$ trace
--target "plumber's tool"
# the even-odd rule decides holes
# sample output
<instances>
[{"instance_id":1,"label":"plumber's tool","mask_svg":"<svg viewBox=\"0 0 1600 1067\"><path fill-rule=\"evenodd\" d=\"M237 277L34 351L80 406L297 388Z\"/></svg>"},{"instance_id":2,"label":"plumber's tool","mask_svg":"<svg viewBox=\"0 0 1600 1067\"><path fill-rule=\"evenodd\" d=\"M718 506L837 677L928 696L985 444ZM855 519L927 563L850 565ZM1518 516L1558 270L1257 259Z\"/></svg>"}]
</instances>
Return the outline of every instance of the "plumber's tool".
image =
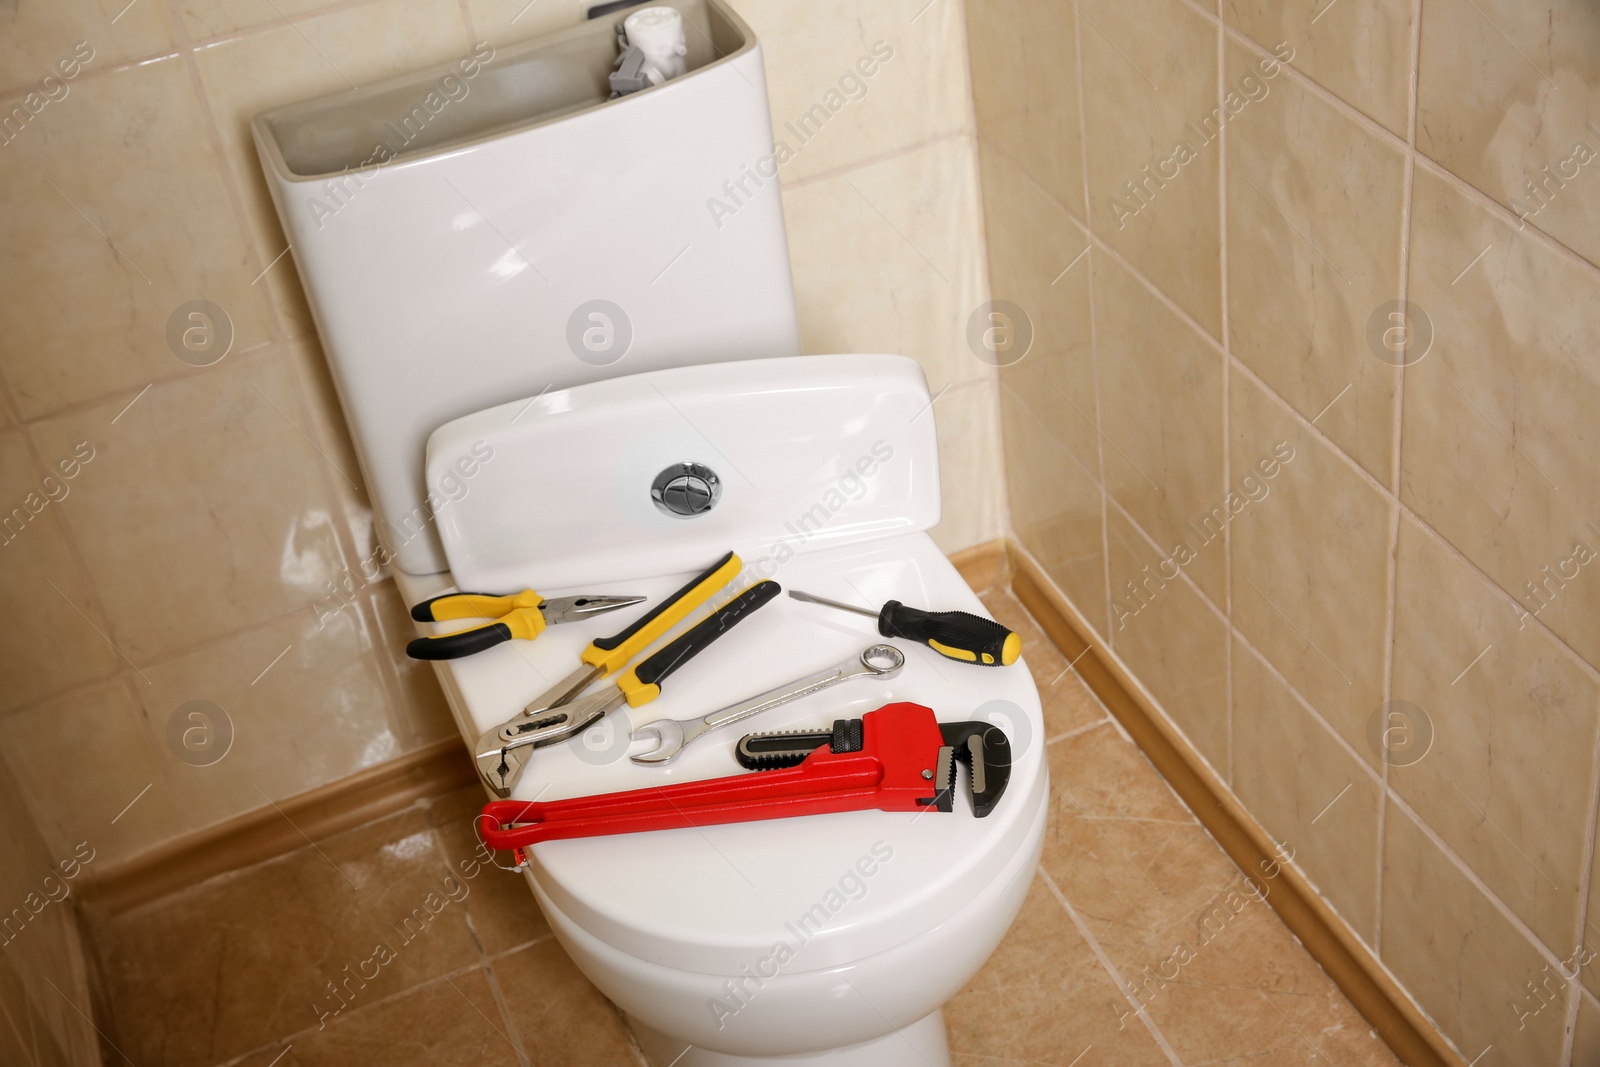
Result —
<instances>
[{"instance_id":1,"label":"plumber's tool","mask_svg":"<svg viewBox=\"0 0 1600 1067\"><path fill-rule=\"evenodd\" d=\"M876 618L880 635L922 642L948 658L971 663L1009 666L1017 660L1021 651L1021 637L999 623L964 611L929 612L907 606L896 600L890 600L877 611L790 589L789 596L800 601L819 604Z\"/></svg>"},{"instance_id":2,"label":"plumber's tool","mask_svg":"<svg viewBox=\"0 0 1600 1067\"><path fill-rule=\"evenodd\" d=\"M643 602L646 597L585 595L547 600L531 589L520 593L503 596L475 593L454 593L441 595L414 605L410 611L415 621L445 621L476 618L493 619L497 621L445 634L416 638L406 646L407 655L418 660L447 660L465 657L513 639L533 640L549 625L585 620L604 613Z\"/></svg>"},{"instance_id":3,"label":"plumber's tool","mask_svg":"<svg viewBox=\"0 0 1600 1067\"><path fill-rule=\"evenodd\" d=\"M1009 739L999 727L979 720L938 724L943 742L932 778L939 800L937 805L940 811L950 811L955 760L965 764L970 772L975 815L982 818L992 810L1009 782L1010 760ZM762 771L803 765L821 747L826 746L833 752L857 750L863 744L863 720L836 720L830 730L810 731L784 731L750 734L741 739L735 750L736 760L747 769Z\"/></svg>"},{"instance_id":4,"label":"plumber's tool","mask_svg":"<svg viewBox=\"0 0 1600 1067\"><path fill-rule=\"evenodd\" d=\"M597 680L613 673L728 584L741 570L743 561L731 550L710 567L619 633L609 637L593 639L580 655L580 665L559 682L526 706L520 717L534 715L570 702Z\"/></svg>"},{"instance_id":5,"label":"plumber's tool","mask_svg":"<svg viewBox=\"0 0 1600 1067\"><path fill-rule=\"evenodd\" d=\"M888 678L896 675L904 664L904 654L892 645L876 644L843 662L713 712L703 717L683 720L663 719L648 723L633 731L630 740L636 743L653 737L659 742L655 750L629 757L634 763L644 765L665 764L673 760L688 744L707 732L733 723L794 700L858 677Z\"/></svg>"},{"instance_id":6,"label":"plumber's tool","mask_svg":"<svg viewBox=\"0 0 1600 1067\"><path fill-rule=\"evenodd\" d=\"M664 679L748 615L774 598L781 589L776 582L765 580L756 583L619 678L614 689L604 690L556 708L523 714L482 735L475 758L485 783L500 797L508 797L520 777L530 749L552 745L575 735L625 703L632 707L642 706L657 697Z\"/></svg>"},{"instance_id":7,"label":"plumber's tool","mask_svg":"<svg viewBox=\"0 0 1600 1067\"><path fill-rule=\"evenodd\" d=\"M830 732L778 735L794 757L802 745L809 745L796 765L706 780L547 802L490 801L478 819L482 841L493 849L520 849L541 841L872 809L909 812L953 810L954 760L969 764L974 814L982 818L992 811L1008 784L1011 760L1009 742L1002 729L988 722L938 723L931 708L905 701L884 706L858 720L838 720Z\"/></svg>"}]
</instances>

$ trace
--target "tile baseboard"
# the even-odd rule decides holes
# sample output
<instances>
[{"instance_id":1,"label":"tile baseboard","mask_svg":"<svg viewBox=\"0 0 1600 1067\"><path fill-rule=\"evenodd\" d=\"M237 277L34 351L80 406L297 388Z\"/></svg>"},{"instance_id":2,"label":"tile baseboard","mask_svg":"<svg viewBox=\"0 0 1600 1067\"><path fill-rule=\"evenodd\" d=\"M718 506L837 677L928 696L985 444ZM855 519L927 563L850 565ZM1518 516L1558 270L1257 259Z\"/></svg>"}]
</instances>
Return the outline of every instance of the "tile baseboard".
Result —
<instances>
[{"instance_id":1,"label":"tile baseboard","mask_svg":"<svg viewBox=\"0 0 1600 1067\"><path fill-rule=\"evenodd\" d=\"M1232 861L1244 872L1264 871L1275 855L1271 838L1157 708L1144 697L1129 671L1097 640L1084 639L1092 630L1023 546L1005 541L1006 560L995 573L1009 575L1012 591L1064 656L1075 662L1080 675ZM1293 867L1279 865L1278 891L1268 895L1267 902L1400 1061L1412 1067L1465 1067L1464 1062L1382 964ZM997 566L985 555L983 566ZM990 544L978 548L992 553Z\"/></svg>"},{"instance_id":2,"label":"tile baseboard","mask_svg":"<svg viewBox=\"0 0 1600 1067\"><path fill-rule=\"evenodd\" d=\"M411 806L418 800L441 796L478 780L475 770L462 741L453 735L347 777L172 840L86 878L81 885L82 903L98 911L117 914L223 874L258 864Z\"/></svg>"}]
</instances>

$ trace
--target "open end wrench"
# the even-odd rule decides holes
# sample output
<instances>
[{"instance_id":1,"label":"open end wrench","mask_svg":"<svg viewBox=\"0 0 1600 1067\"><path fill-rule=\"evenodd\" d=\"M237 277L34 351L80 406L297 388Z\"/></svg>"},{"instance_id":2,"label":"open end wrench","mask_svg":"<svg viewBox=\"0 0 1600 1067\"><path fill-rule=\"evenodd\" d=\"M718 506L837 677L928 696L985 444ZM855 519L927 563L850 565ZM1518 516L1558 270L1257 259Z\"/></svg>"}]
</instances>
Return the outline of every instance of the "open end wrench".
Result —
<instances>
[{"instance_id":1,"label":"open end wrench","mask_svg":"<svg viewBox=\"0 0 1600 1067\"><path fill-rule=\"evenodd\" d=\"M888 678L897 674L905 662L904 656L898 648L887 644L875 644L867 648L856 657L713 712L703 717L683 720L663 719L648 723L633 731L629 740L637 742L655 738L659 744L652 751L630 756L632 762L642 765L658 765L670 762L691 742L703 734L778 706L858 677Z\"/></svg>"}]
</instances>

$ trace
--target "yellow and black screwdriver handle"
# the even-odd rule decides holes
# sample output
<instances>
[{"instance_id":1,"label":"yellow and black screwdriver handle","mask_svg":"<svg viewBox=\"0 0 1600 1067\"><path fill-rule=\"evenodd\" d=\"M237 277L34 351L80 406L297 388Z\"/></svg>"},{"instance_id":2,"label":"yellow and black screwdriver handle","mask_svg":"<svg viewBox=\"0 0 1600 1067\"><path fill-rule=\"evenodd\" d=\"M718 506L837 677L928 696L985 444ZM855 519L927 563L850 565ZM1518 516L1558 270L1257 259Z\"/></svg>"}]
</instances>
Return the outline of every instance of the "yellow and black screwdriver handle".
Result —
<instances>
[{"instance_id":1,"label":"yellow and black screwdriver handle","mask_svg":"<svg viewBox=\"0 0 1600 1067\"><path fill-rule=\"evenodd\" d=\"M976 664L1009 666L1016 662L1021 652L1021 637L998 622L963 611L930 612L908 606L891 599L880 610L877 627L882 636L922 642L948 658Z\"/></svg>"},{"instance_id":2,"label":"yellow and black screwdriver handle","mask_svg":"<svg viewBox=\"0 0 1600 1067\"><path fill-rule=\"evenodd\" d=\"M674 593L657 607L622 631L609 637L594 639L580 655L582 663L596 669L590 680L612 674L732 581L742 568L742 562L736 554L730 551L714 564Z\"/></svg>"},{"instance_id":3,"label":"yellow and black screwdriver handle","mask_svg":"<svg viewBox=\"0 0 1600 1067\"><path fill-rule=\"evenodd\" d=\"M661 682L737 624L773 599L782 589L776 581L762 580L754 584L618 679L617 684L630 707L639 707L655 699L660 693Z\"/></svg>"}]
</instances>

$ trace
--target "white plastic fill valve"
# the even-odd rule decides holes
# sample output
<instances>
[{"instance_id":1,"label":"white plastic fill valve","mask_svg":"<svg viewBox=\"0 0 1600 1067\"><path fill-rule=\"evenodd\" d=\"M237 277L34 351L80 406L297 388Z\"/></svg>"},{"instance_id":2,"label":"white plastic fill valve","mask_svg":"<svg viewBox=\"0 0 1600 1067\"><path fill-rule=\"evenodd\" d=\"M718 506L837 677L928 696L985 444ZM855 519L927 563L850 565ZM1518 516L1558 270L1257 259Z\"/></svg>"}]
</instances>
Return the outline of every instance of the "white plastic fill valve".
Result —
<instances>
[{"instance_id":1,"label":"white plastic fill valve","mask_svg":"<svg viewBox=\"0 0 1600 1067\"><path fill-rule=\"evenodd\" d=\"M687 51L682 16L675 8L661 6L643 8L624 19L624 29L628 44L642 50L647 68L654 68L667 80L682 76L686 71L685 57Z\"/></svg>"}]
</instances>

